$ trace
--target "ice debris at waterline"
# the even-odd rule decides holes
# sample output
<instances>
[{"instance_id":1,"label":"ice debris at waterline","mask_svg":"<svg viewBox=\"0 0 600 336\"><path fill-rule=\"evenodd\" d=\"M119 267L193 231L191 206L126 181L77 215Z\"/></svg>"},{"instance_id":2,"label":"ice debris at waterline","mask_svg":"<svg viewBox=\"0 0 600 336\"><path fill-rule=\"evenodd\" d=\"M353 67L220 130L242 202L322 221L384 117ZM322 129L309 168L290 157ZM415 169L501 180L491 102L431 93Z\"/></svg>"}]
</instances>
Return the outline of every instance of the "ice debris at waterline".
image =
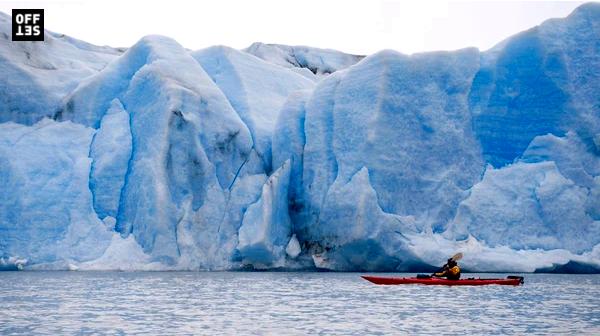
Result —
<instances>
[{"instance_id":1,"label":"ice debris at waterline","mask_svg":"<svg viewBox=\"0 0 600 336\"><path fill-rule=\"evenodd\" d=\"M168 37L146 36L127 50L96 46L48 31L44 42L14 42L0 37L0 129L0 269L80 269L157 270L304 269L403 271L432 268L459 250L465 253L463 268L471 271L600 270L600 15L600 4L582 5L566 18L550 20L482 52L475 49L407 55L385 50L365 58L324 49L256 44L242 51L220 46L190 52ZM0 13L0 30L9 37L10 17Z\"/></svg>"}]
</instances>

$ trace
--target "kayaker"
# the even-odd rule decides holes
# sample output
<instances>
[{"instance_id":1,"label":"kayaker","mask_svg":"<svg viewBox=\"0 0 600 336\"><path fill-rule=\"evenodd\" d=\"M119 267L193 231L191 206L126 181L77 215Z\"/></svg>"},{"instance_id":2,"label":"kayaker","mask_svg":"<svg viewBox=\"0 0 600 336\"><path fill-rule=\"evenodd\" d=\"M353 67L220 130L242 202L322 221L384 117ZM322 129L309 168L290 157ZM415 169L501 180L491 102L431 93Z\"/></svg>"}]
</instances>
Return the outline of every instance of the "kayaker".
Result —
<instances>
[{"instance_id":1,"label":"kayaker","mask_svg":"<svg viewBox=\"0 0 600 336\"><path fill-rule=\"evenodd\" d=\"M461 272L459 267L456 261L452 258L451 257L443 267L441 272L434 273L432 276L439 277L445 277L449 280L459 280Z\"/></svg>"}]
</instances>

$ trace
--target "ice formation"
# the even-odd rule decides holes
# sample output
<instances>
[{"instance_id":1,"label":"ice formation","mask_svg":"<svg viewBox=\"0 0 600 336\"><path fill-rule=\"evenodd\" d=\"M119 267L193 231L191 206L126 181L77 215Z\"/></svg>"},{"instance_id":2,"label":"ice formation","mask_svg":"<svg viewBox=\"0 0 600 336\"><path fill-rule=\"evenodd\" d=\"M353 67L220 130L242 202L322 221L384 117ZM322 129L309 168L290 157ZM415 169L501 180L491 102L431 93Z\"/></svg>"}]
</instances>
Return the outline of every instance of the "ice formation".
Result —
<instances>
[{"instance_id":1,"label":"ice formation","mask_svg":"<svg viewBox=\"0 0 600 336\"><path fill-rule=\"evenodd\" d=\"M244 263L263 268L271 266L285 266L285 251L291 239L291 223L288 211L288 194L290 174L290 162L286 161L283 165L270 176L263 186L259 200L255 203L250 205L244 214L242 225L239 230L239 239L237 248ZM295 253L292 245L291 254Z\"/></svg>"},{"instance_id":2,"label":"ice formation","mask_svg":"<svg viewBox=\"0 0 600 336\"><path fill-rule=\"evenodd\" d=\"M284 67L289 68L309 78L321 77L343 69L353 65L362 59L365 56L347 54L335 50L314 48L303 46L290 46L275 44L266 44L257 42L248 47L244 51L271 63Z\"/></svg>"},{"instance_id":3,"label":"ice formation","mask_svg":"<svg viewBox=\"0 0 600 336\"><path fill-rule=\"evenodd\" d=\"M0 83L0 122L12 121L30 125L45 117L53 117L61 104L62 98L76 87L80 81L99 72L112 60L117 58L123 50L106 47L98 47L67 36L46 31L44 43L32 42L11 42L12 25L10 16L0 12Z\"/></svg>"},{"instance_id":4,"label":"ice formation","mask_svg":"<svg viewBox=\"0 0 600 336\"><path fill-rule=\"evenodd\" d=\"M474 49L406 55L385 50L364 58L331 50L256 43L242 51L220 46L190 52L168 37L146 36L128 50L96 46L48 31L44 42L9 42L10 17L0 13L0 91L0 269L155 270L312 269L387 271L427 270L434 267L459 250L465 252L464 269L474 271L600 271L600 44L600 4L581 5L568 18L551 20L512 37L483 52Z\"/></svg>"},{"instance_id":5,"label":"ice formation","mask_svg":"<svg viewBox=\"0 0 600 336\"><path fill-rule=\"evenodd\" d=\"M31 126L20 125L10 122L0 124L0 240L0 250L4 259L12 258L25 259L33 263L40 262L51 263L67 261L85 261L100 257L108 245L108 240L111 235L94 211L92 204L92 194L88 186L91 160L88 156L94 130L71 122L57 123L47 118Z\"/></svg>"}]
</instances>

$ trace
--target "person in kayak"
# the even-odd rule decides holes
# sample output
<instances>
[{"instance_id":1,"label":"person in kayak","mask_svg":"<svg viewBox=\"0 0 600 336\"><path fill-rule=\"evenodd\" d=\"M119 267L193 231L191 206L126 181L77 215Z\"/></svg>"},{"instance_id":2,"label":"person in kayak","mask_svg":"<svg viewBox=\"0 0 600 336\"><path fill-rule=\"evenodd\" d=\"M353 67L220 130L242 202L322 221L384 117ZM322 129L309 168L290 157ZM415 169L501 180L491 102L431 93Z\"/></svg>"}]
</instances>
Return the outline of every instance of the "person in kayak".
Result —
<instances>
[{"instance_id":1,"label":"person in kayak","mask_svg":"<svg viewBox=\"0 0 600 336\"><path fill-rule=\"evenodd\" d=\"M457 263L453 258L449 258L447 262L443 267L441 272L434 273L432 276L439 277L445 277L449 280L459 280L460 278L461 273L460 268Z\"/></svg>"}]
</instances>

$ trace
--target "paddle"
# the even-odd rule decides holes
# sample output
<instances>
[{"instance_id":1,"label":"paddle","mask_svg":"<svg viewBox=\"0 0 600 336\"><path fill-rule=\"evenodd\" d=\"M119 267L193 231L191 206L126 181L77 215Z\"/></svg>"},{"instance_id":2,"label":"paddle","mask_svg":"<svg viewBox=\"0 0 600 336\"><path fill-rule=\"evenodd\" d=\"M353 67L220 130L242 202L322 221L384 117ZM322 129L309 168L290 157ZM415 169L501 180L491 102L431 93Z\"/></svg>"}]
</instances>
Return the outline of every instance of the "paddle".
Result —
<instances>
[{"instance_id":1,"label":"paddle","mask_svg":"<svg viewBox=\"0 0 600 336\"><path fill-rule=\"evenodd\" d=\"M463 258L463 254L464 253L461 252L457 253L451 258L453 261L457 261Z\"/></svg>"}]
</instances>

